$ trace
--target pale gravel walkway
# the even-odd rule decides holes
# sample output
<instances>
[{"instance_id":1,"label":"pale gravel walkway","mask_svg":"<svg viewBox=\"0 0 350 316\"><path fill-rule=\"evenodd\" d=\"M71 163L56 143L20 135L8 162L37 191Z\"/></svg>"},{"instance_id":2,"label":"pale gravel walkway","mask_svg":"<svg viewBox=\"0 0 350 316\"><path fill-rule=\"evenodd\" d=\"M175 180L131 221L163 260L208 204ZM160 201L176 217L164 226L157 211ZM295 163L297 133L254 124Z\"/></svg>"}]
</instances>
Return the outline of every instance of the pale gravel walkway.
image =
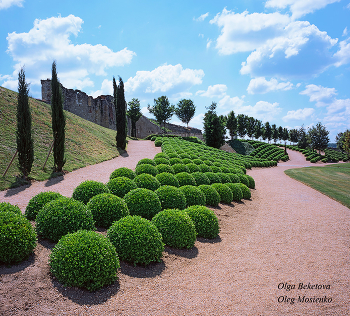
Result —
<instances>
[{"instance_id":1,"label":"pale gravel walkway","mask_svg":"<svg viewBox=\"0 0 350 316\"><path fill-rule=\"evenodd\" d=\"M7 315L181 315L277 315L349 315L350 289L349 275L350 241L350 210L324 195L286 176L283 171L289 168L314 165L307 162L300 153L290 152L291 160L272 168L256 168L247 171L256 180L256 190L252 190L252 199L241 204L223 205L214 209L219 218L221 227L220 238L211 243L199 239L192 250L176 250L167 248L162 262L145 268L122 265L119 283L94 294L75 289L66 290L48 277L47 259L50 249L39 244L36 250L35 262L16 273L6 274L6 269L2 269L4 274L0 284L0 302L8 306ZM331 303L301 303L297 301L299 296L332 298ZM328 285L329 289L297 290L299 283ZM17 300L22 295L32 303L27 310ZM296 289L289 290L277 289L280 282L295 285ZM8 291L2 290L2 286L9 287ZM287 301L278 303L278 298ZM294 304L289 303L294 298Z\"/></svg>"}]
</instances>

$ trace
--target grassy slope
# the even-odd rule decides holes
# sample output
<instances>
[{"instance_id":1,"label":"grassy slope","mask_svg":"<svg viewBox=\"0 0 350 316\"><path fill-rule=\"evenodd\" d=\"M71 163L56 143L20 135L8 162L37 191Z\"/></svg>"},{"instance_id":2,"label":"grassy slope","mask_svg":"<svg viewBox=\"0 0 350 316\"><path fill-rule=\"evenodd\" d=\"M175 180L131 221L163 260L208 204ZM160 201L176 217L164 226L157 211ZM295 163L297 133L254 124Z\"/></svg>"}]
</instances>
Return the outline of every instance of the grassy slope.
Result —
<instances>
[{"instance_id":1,"label":"grassy slope","mask_svg":"<svg viewBox=\"0 0 350 316\"><path fill-rule=\"evenodd\" d=\"M311 167L292 169L286 170L285 173L292 178L304 183L309 186L317 190L335 200L350 208L350 163L344 163L340 164L329 165L322 167Z\"/></svg>"},{"instance_id":2,"label":"grassy slope","mask_svg":"<svg viewBox=\"0 0 350 316\"><path fill-rule=\"evenodd\" d=\"M115 136L116 132L85 120L69 112L65 112L66 116L66 163L64 167L64 171L70 171L93 164L114 158L119 154L115 145ZM20 174L17 165L18 158L16 158L5 177L2 176L16 150L16 117L17 93L7 89L0 87L0 191L22 183L15 177ZM34 152L35 158L30 176L34 179L39 180L44 180L52 177L53 157L52 152L47 162L45 170L42 170L44 163L52 143L52 136L50 106L44 103L31 98L30 103L32 119L32 135L34 139Z\"/></svg>"}]
</instances>

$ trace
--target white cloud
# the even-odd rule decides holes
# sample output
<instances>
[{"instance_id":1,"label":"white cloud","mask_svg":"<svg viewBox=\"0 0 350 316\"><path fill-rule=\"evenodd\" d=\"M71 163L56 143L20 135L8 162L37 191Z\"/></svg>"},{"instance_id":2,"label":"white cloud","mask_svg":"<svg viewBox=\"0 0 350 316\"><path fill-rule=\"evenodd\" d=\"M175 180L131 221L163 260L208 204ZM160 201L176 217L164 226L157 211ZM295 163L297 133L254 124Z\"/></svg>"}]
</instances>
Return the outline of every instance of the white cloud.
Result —
<instances>
[{"instance_id":1,"label":"white cloud","mask_svg":"<svg viewBox=\"0 0 350 316\"><path fill-rule=\"evenodd\" d=\"M339 114L341 113L343 117L348 117L349 122L350 120L350 99L335 99L327 108L328 112L326 113L330 114L334 114L338 113Z\"/></svg>"},{"instance_id":2,"label":"white cloud","mask_svg":"<svg viewBox=\"0 0 350 316\"><path fill-rule=\"evenodd\" d=\"M208 37L207 42L206 48L209 49L212 43L212 39L211 41Z\"/></svg>"},{"instance_id":3,"label":"white cloud","mask_svg":"<svg viewBox=\"0 0 350 316\"><path fill-rule=\"evenodd\" d=\"M296 19L307 14L323 8L329 4L341 1L339 0L268 0L264 6L268 8L273 8L284 9L288 7L292 14L293 19Z\"/></svg>"},{"instance_id":4,"label":"white cloud","mask_svg":"<svg viewBox=\"0 0 350 316\"><path fill-rule=\"evenodd\" d=\"M223 109L228 109L241 108L243 105L244 101L243 99L236 96L231 98L229 95L225 95L218 103L218 108Z\"/></svg>"},{"instance_id":5,"label":"white cloud","mask_svg":"<svg viewBox=\"0 0 350 316\"><path fill-rule=\"evenodd\" d=\"M287 115L282 118L284 121L295 120L304 120L308 117L312 115L315 111L313 108L303 108L305 109L301 109L289 111L288 110Z\"/></svg>"},{"instance_id":6,"label":"white cloud","mask_svg":"<svg viewBox=\"0 0 350 316\"><path fill-rule=\"evenodd\" d=\"M89 76L90 74L101 75L106 75L106 69L112 67L122 66L130 63L135 53L125 48L119 52L114 52L106 46L99 44L95 45L85 44L76 45L72 44L69 38L73 35L78 36L83 23L82 19L73 15L65 17L52 17L45 20L35 20L33 28L27 33L17 33L15 32L8 34L8 52L17 64L15 65L14 76L16 76L21 67L25 64L26 72L35 84L39 84L39 80L51 77L51 65L54 59L57 63L57 69L60 80L62 84L70 88L81 88L94 86Z\"/></svg>"},{"instance_id":7,"label":"white cloud","mask_svg":"<svg viewBox=\"0 0 350 316\"><path fill-rule=\"evenodd\" d=\"M207 90L208 91L201 90L197 91L196 94L204 97L213 98L221 98L225 95L227 90L227 86L223 84L215 84L217 85L209 86Z\"/></svg>"},{"instance_id":8,"label":"white cloud","mask_svg":"<svg viewBox=\"0 0 350 316\"><path fill-rule=\"evenodd\" d=\"M324 106L332 101L337 93L335 88L330 88L324 87L320 85L319 86L313 84L307 85L305 90L299 93L302 95L306 95L310 97L310 102L316 102L316 106Z\"/></svg>"},{"instance_id":9,"label":"white cloud","mask_svg":"<svg viewBox=\"0 0 350 316\"><path fill-rule=\"evenodd\" d=\"M193 20L200 22L203 21L208 17L209 13L208 11L207 13L203 14L197 18L193 18Z\"/></svg>"},{"instance_id":10,"label":"white cloud","mask_svg":"<svg viewBox=\"0 0 350 316\"><path fill-rule=\"evenodd\" d=\"M334 55L335 59L336 59L335 66L338 67L342 65L346 64L350 62L350 39L348 38L349 39L340 42L339 44L340 48Z\"/></svg>"},{"instance_id":11,"label":"white cloud","mask_svg":"<svg viewBox=\"0 0 350 316\"><path fill-rule=\"evenodd\" d=\"M125 84L125 92L136 94L167 93L176 94L185 92L194 85L201 84L204 76L204 71L200 69L199 70L187 69L189 68L183 69L182 64L172 65L164 64L151 71L137 71L137 72L135 77L130 77Z\"/></svg>"},{"instance_id":12,"label":"white cloud","mask_svg":"<svg viewBox=\"0 0 350 316\"><path fill-rule=\"evenodd\" d=\"M334 63L334 59L329 49L337 43L337 39L333 39L328 36L326 32L322 32L315 26L306 21L297 21L289 23L284 29L284 34L268 41L249 55L246 61L242 63L241 74L249 74L256 77L267 76L282 78L309 78L324 71L328 67Z\"/></svg>"},{"instance_id":13,"label":"white cloud","mask_svg":"<svg viewBox=\"0 0 350 316\"><path fill-rule=\"evenodd\" d=\"M91 95L95 98L101 95L113 95L113 82L112 80L104 79L101 85L101 89L94 92L93 91Z\"/></svg>"},{"instance_id":14,"label":"white cloud","mask_svg":"<svg viewBox=\"0 0 350 316\"><path fill-rule=\"evenodd\" d=\"M347 27L345 27L345 29L343 31L342 36L346 36L348 33Z\"/></svg>"},{"instance_id":15,"label":"white cloud","mask_svg":"<svg viewBox=\"0 0 350 316\"><path fill-rule=\"evenodd\" d=\"M281 90L289 90L293 88L293 84L290 82L278 82L278 80L274 78L273 78L269 81L264 78L264 77L260 77L252 79L251 80L248 86L247 90L249 94L264 94L272 91Z\"/></svg>"},{"instance_id":16,"label":"white cloud","mask_svg":"<svg viewBox=\"0 0 350 316\"><path fill-rule=\"evenodd\" d=\"M147 107L142 107L141 110L142 114L147 117L152 116L153 118L153 114L152 114L148 111Z\"/></svg>"},{"instance_id":17,"label":"white cloud","mask_svg":"<svg viewBox=\"0 0 350 316\"><path fill-rule=\"evenodd\" d=\"M24 0L0 0L0 10L9 8L10 7L15 5L19 7L23 7L23 4Z\"/></svg>"},{"instance_id":18,"label":"white cloud","mask_svg":"<svg viewBox=\"0 0 350 316\"><path fill-rule=\"evenodd\" d=\"M245 52L252 51L265 43L269 39L279 36L283 33L283 29L290 21L289 16L278 13L277 12L268 14L262 13L255 13L249 14L247 10L242 13L236 13L229 11L225 8L221 13L217 14L215 18L210 21L210 23L218 25L221 29L221 33L217 40L216 47L221 55L227 55L239 52Z\"/></svg>"}]
</instances>

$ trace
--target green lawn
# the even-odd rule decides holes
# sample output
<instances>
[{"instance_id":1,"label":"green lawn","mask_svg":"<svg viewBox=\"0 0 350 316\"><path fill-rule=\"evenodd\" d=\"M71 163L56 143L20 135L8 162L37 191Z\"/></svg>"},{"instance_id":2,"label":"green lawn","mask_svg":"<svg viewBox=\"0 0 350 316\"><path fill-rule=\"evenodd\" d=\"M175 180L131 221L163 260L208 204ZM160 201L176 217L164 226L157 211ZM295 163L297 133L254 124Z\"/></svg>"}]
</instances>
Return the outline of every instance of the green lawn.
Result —
<instances>
[{"instance_id":1,"label":"green lawn","mask_svg":"<svg viewBox=\"0 0 350 316\"><path fill-rule=\"evenodd\" d=\"M350 208L350 163L343 163L339 164L329 165L322 167L309 167L293 169L286 170L285 173L292 178L304 183L309 186L317 190L333 199Z\"/></svg>"},{"instance_id":2,"label":"green lawn","mask_svg":"<svg viewBox=\"0 0 350 316\"><path fill-rule=\"evenodd\" d=\"M119 155L115 142L116 131L106 128L85 120L71 113L65 111L66 117L66 139L65 146L66 163L64 167L64 171L70 171L107 160L111 159ZM22 180L18 179L19 171L17 165L18 158L16 158L5 177L2 176L16 150L16 127L17 121L16 117L17 97L17 93L13 91L0 87L0 190L2 190L23 184ZM35 156L30 177L36 180L46 180L53 176L52 172L53 162L53 155L51 154L44 170L42 168L52 143L52 136L50 106L35 99L30 98L30 104L32 119L32 135L34 139L34 154Z\"/></svg>"}]
</instances>

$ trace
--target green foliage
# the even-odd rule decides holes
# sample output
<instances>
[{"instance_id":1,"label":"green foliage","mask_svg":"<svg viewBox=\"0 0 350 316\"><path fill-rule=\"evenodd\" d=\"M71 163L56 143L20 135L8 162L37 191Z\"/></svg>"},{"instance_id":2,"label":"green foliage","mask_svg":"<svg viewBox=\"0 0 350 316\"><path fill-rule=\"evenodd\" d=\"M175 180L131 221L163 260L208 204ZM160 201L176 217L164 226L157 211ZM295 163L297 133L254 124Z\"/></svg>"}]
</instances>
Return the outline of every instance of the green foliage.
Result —
<instances>
[{"instance_id":1,"label":"green foliage","mask_svg":"<svg viewBox=\"0 0 350 316\"><path fill-rule=\"evenodd\" d=\"M102 193L91 198L87 205L87 209L91 211L93 218L95 222L96 226L100 227L109 228L115 220L116 221L130 214L127 206L124 200L118 196L108 193Z\"/></svg>"},{"instance_id":2,"label":"green foliage","mask_svg":"<svg viewBox=\"0 0 350 316\"><path fill-rule=\"evenodd\" d=\"M28 203L25 211L25 215L28 220L35 220L38 213L47 203L63 196L60 193L48 191L49 192L41 192L30 199Z\"/></svg>"},{"instance_id":3,"label":"green foliage","mask_svg":"<svg viewBox=\"0 0 350 316\"><path fill-rule=\"evenodd\" d=\"M154 158L154 159L163 158L169 160L170 157L166 154L162 152L161 153L157 153Z\"/></svg>"},{"instance_id":4,"label":"green foliage","mask_svg":"<svg viewBox=\"0 0 350 316\"><path fill-rule=\"evenodd\" d=\"M227 173L219 172L217 174L220 178L221 179L221 183L231 183L231 179L229 175Z\"/></svg>"},{"instance_id":5,"label":"green foliage","mask_svg":"<svg viewBox=\"0 0 350 316\"><path fill-rule=\"evenodd\" d=\"M209 172L205 172L205 174L208 178L210 182L210 184L217 183L221 183L221 179L219 175L217 173Z\"/></svg>"},{"instance_id":6,"label":"green foliage","mask_svg":"<svg viewBox=\"0 0 350 316\"><path fill-rule=\"evenodd\" d=\"M251 198L251 194L250 190L245 184L241 183L236 183L233 185L237 185L241 190L243 195L243 199L249 199Z\"/></svg>"},{"instance_id":7,"label":"green foliage","mask_svg":"<svg viewBox=\"0 0 350 316\"><path fill-rule=\"evenodd\" d=\"M212 168L204 163L205 164L201 164L200 163L199 168L202 173L213 172Z\"/></svg>"},{"instance_id":8,"label":"green foliage","mask_svg":"<svg viewBox=\"0 0 350 316\"><path fill-rule=\"evenodd\" d=\"M140 165L145 164L156 166L156 162L153 160L149 158L144 158L140 160L139 160L136 166L136 167Z\"/></svg>"},{"instance_id":9,"label":"green foliage","mask_svg":"<svg viewBox=\"0 0 350 316\"><path fill-rule=\"evenodd\" d=\"M204 185L199 185L198 188L202 191L205 196L207 206L208 205L213 206L215 207L216 205L217 207L220 202L220 196L216 189L210 185L202 184Z\"/></svg>"},{"instance_id":10,"label":"green foliage","mask_svg":"<svg viewBox=\"0 0 350 316\"><path fill-rule=\"evenodd\" d=\"M111 193L121 198L122 198L130 191L137 188L137 186L135 182L129 178L125 177L119 177L111 179L107 184L107 187Z\"/></svg>"},{"instance_id":11,"label":"green foliage","mask_svg":"<svg viewBox=\"0 0 350 316\"><path fill-rule=\"evenodd\" d=\"M135 215L143 217L147 219L153 219L151 218L161 210L161 202L156 193L150 190L142 188L138 188L131 191L125 195L124 199L128 207L129 211L131 215Z\"/></svg>"},{"instance_id":12,"label":"green foliage","mask_svg":"<svg viewBox=\"0 0 350 316\"><path fill-rule=\"evenodd\" d=\"M163 142L162 140L163 139L159 137L157 138L156 138L154 143L155 147L161 147Z\"/></svg>"},{"instance_id":13,"label":"green foliage","mask_svg":"<svg viewBox=\"0 0 350 316\"><path fill-rule=\"evenodd\" d=\"M31 132L32 128L32 124L31 113L29 105L29 101L28 94L29 92L28 85L25 80L25 73L22 67L18 75L17 115L17 120L16 141L18 153L18 167L22 174L24 178L27 178L31 171L34 159L33 140Z\"/></svg>"},{"instance_id":14,"label":"green foliage","mask_svg":"<svg viewBox=\"0 0 350 316\"><path fill-rule=\"evenodd\" d=\"M204 137L205 141L208 146L216 148L220 148L225 142L224 141L225 132L226 132L225 128L226 122L222 121L218 116L215 111L216 107L216 103L213 102L209 108L208 107L208 112L205 113L204 120Z\"/></svg>"},{"instance_id":15,"label":"green foliage","mask_svg":"<svg viewBox=\"0 0 350 316\"><path fill-rule=\"evenodd\" d=\"M148 189L154 191L159 188L161 184L160 183L155 177L149 174L144 173L139 175L134 179L134 181L137 186L137 187L142 188Z\"/></svg>"},{"instance_id":16,"label":"green foliage","mask_svg":"<svg viewBox=\"0 0 350 316\"><path fill-rule=\"evenodd\" d=\"M149 174L153 176L156 176L158 174L158 170L157 169L154 165L150 164L141 164L137 166L135 170L135 174L138 175L145 173ZM153 161L152 161L153 163L155 162Z\"/></svg>"},{"instance_id":17,"label":"green foliage","mask_svg":"<svg viewBox=\"0 0 350 316\"><path fill-rule=\"evenodd\" d=\"M184 123L187 124L187 128L188 126L188 124L193 117L195 113L195 106L192 100L188 99L183 99L178 102L177 107L175 110L175 113L178 118Z\"/></svg>"},{"instance_id":18,"label":"green foliage","mask_svg":"<svg viewBox=\"0 0 350 316\"><path fill-rule=\"evenodd\" d=\"M137 99L133 98L132 101L128 102L128 108L129 108L126 114L130 119L132 124L131 132L131 136L134 137L136 137L136 123L142 116L140 105L140 101Z\"/></svg>"},{"instance_id":19,"label":"green foliage","mask_svg":"<svg viewBox=\"0 0 350 316\"><path fill-rule=\"evenodd\" d=\"M219 193L220 197L220 202L222 203L229 204L233 201L233 197L232 192L230 188L224 184L220 183L214 183L210 185Z\"/></svg>"},{"instance_id":20,"label":"green foliage","mask_svg":"<svg viewBox=\"0 0 350 316\"><path fill-rule=\"evenodd\" d=\"M176 187L179 187L179 183L177 179L172 173L167 172L163 172L156 175L156 179L158 180L161 185L168 185Z\"/></svg>"},{"instance_id":21,"label":"green foliage","mask_svg":"<svg viewBox=\"0 0 350 316\"><path fill-rule=\"evenodd\" d=\"M87 204L90 199L94 196L103 193L109 193L109 190L106 185L101 182L96 181L92 180L86 180L78 185L74 190L72 196L72 198L85 204Z\"/></svg>"},{"instance_id":22,"label":"green foliage","mask_svg":"<svg viewBox=\"0 0 350 316\"><path fill-rule=\"evenodd\" d=\"M229 187L231 190L233 197L233 201L238 202L239 202L243 199L243 195L242 191L240 187L240 185L235 185L239 183L226 183L225 185Z\"/></svg>"},{"instance_id":23,"label":"green foliage","mask_svg":"<svg viewBox=\"0 0 350 316\"><path fill-rule=\"evenodd\" d=\"M197 185L197 186L205 184L209 185L210 184L210 180L208 178L205 174L206 173L198 172L193 172L195 173L191 173L191 174L195 180Z\"/></svg>"},{"instance_id":24,"label":"green foliage","mask_svg":"<svg viewBox=\"0 0 350 316\"><path fill-rule=\"evenodd\" d=\"M39 235L53 241L58 241L63 236L69 233L75 232L79 230L95 230L94 222L92 214L83 203L71 198L62 197L47 203L38 213L36 219L36 230Z\"/></svg>"},{"instance_id":25,"label":"green foliage","mask_svg":"<svg viewBox=\"0 0 350 316\"><path fill-rule=\"evenodd\" d=\"M193 163L197 165L200 165L205 163L200 159L196 158L198 159L193 159Z\"/></svg>"},{"instance_id":26,"label":"green foliage","mask_svg":"<svg viewBox=\"0 0 350 316\"><path fill-rule=\"evenodd\" d=\"M212 239L217 237L219 233L219 223L217 217L213 211L204 206L195 205L187 208L185 210L192 220L195 226L196 231L198 237L208 238Z\"/></svg>"},{"instance_id":27,"label":"green foliage","mask_svg":"<svg viewBox=\"0 0 350 316\"><path fill-rule=\"evenodd\" d=\"M115 247L120 259L125 261L134 263L134 265L138 264L147 265L154 261L159 262L162 256L164 249L164 245L162 236L155 225L150 221L139 216L127 216L116 222L110 227L107 233L107 236Z\"/></svg>"},{"instance_id":28,"label":"green foliage","mask_svg":"<svg viewBox=\"0 0 350 316\"><path fill-rule=\"evenodd\" d=\"M175 173L173 167L167 164L160 164L156 166L158 173L163 173L165 172L174 174Z\"/></svg>"},{"instance_id":29,"label":"green foliage","mask_svg":"<svg viewBox=\"0 0 350 316\"><path fill-rule=\"evenodd\" d=\"M29 221L22 215L17 214L13 211L0 211L0 261L7 264L16 263L20 262L27 258L32 252L36 246L37 237L35 232Z\"/></svg>"},{"instance_id":30,"label":"green foliage","mask_svg":"<svg viewBox=\"0 0 350 316\"><path fill-rule=\"evenodd\" d=\"M126 104L124 92L124 85L123 81L121 77L119 77L119 85L117 85L114 76L113 79L114 102L116 113L116 120L117 124L116 129L117 127L116 143L117 147L118 147L124 150L126 147L126 131L127 127L126 122Z\"/></svg>"},{"instance_id":31,"label":"green foliage","mask_svg":"<svg viewBox=\"0 0 350 316\"><path fill-rule=\"evenodd\" d=\"M328 145L329 141L329 131L326 130L325 126L320 123L322 122L318 122L315 126L311 127L308 131L308 136L311 148L316 149L320 151L325 149Z\"/></svg>"},{"instance_id":32,"label":"green foliage","mask_svg":"<svg viewBox=\"0 0 350 316\"><path fill-rule=\"evenodd\" d=\"M22 213L20 209L17 205L13 205L7 202L0 202L0 213L10 211L8 212L12 212L18 215L22 215Z\"/></svg>"},{"instance_id":33,"label":"green foliage","mask_svg":"<svg viewBox=\"0 0 350 316\"><path fill-rule=\"evenodd\" d=\"M240 183L242 183L246 185L247 186L249 186L249 181L247 177L245 176L247 175L239 174L238 173L239 180L240 178Z\"/></svg>"},{"instance_id":34,"label":"green foliage","mask_svg":"<svg viewBox=\"0 0 350 316\"><path fill-rule=\"evenodd\" d=\"M168 185L164 185L159 188L155 192L158 196L161 204L161 208L164 210L165 209L174 208L182 210L186 207L186 198L184 194L179 188L172 186Z\"/></svg>"},{"instance_id":35,"label":"green foliage","mask_svg":"<svg viewBox=\"0 0 350 316\"><path fill-rule=\"evenodd\" d=\"M200 189L195 186L190 185L186 185L179 188L184 194L186 199L186 205L187 207L193 205L205 205L206 203L205 195L204 194Z\"/></svg>"},{"instance_id":36,"label":"green foliage","mask_svg":"<svg viewBox=\"0 0 350 316\"><path fill-rule=\"evenodd\" d=\"M170 165L181 164L182 164L182 159L178 157L173 157L175 158L170 158L169 161Z\"/></svg>"},{"instance_id":37,"label":"green foliage","mask_svg":"<svg viewBox=\"0 0 350 316\"><path fill-rule=\"evenodd\" d=\"M59 282L66 286L85 288L90 291L95 291L106 285L112 284L117 278L117 271L120 266L119 259L114 246L105 236L93 231L81 230L77 232L68 234L60 239L53 249L49 259L50 270L53 275L57 278Z\"/></svg>"},{"instance_id":38,"label":"green foliage","mask_svg":"<svg viewBox=\"0 0 350 316\"><path fill-rule=\"evenodd\" d=\"M135 178L135 174L133 170L130 169L125 167L122 167L117 169L112 172L109 178L110 180L119 177L126 177L132 180Z\"/></svg>"},{"instance_id":39,"label":"green foliage","mask_svg":"<svg viewBox=\"0 0 350 316\"><path fill-rule=\"evenodd\" d=\"M185 164L181 163L179 163L172 165L172 166L175 173L176 174L184 172L188 173L190 172L188 168Z\"/></svg>"},{"instance_id":40,"label":"green foliage","mask_svg":"<svg viewBox=\"0 0 350 316\"><path fill-rule=\"evenodd\" d=\"M154 163L155 161L156 165L163 164L170 165L169 159L165 158L154 158Z\"/></svg>"},{"instance_id":41,"label":"green foliage","mask_svg":"<svg viewBox=\"0 0 350 316\"><path fill-rule=\"evenodd\" d=\"M237 134L237 118L235 116L234 111L230 111L230 112L227 117L226 126L226 127L229 131L230 137L231 135L231 141Z\"/></svg>"},{"instance_id":42,"label":"green foliage","mask_svg":"<svg viewBox=\"0 0 350 316\"><path fill-rule=\"evenodd\" d=\"M248 188L253 189L255 189L255 182L253 178L254 177L249 176L251 175L246 175L246 177L248 180Z\"/></svg>"},{"instance_id":43,"label":"green foliage","mask_svg":"<svg viewBox=\"0 0 350 316\"><path fill-rule=\"evenodd\" d=\"M157 99L154 99L154 106L151 107L149 104L147 108L150 113L154 115L156 119L160 126L161 126L162 122L165 129L165 123L171 118L175 111L175 109L174 105L170 105L170 103L167 97L166 96L162 96Z\"/></svg>"},{"instance_id":44,"label":"green foliage","mask_svg":"<svg viewBox=\"0 0 350 316\"><path fill-rule=\"evenodd\" d=\"M180 187L182 186L189 185L196 186L196 182L192 175L186 172L181 172L174 175L177 179Z\"/></svg>"},{"instance_id":45,"label":"green foliage","mask_svg":"<svg viewBox=\"0 0 350 316\"><path fill-rule=\"evenodd\" d=\"M185 212L177 209L166 209L157 214L152 220L152 223L157 227L163 238L164 243L169 246L176 248L192 248L196 240L196 234L195 226L189 215Z\"/></svg>"}]
</instances>

